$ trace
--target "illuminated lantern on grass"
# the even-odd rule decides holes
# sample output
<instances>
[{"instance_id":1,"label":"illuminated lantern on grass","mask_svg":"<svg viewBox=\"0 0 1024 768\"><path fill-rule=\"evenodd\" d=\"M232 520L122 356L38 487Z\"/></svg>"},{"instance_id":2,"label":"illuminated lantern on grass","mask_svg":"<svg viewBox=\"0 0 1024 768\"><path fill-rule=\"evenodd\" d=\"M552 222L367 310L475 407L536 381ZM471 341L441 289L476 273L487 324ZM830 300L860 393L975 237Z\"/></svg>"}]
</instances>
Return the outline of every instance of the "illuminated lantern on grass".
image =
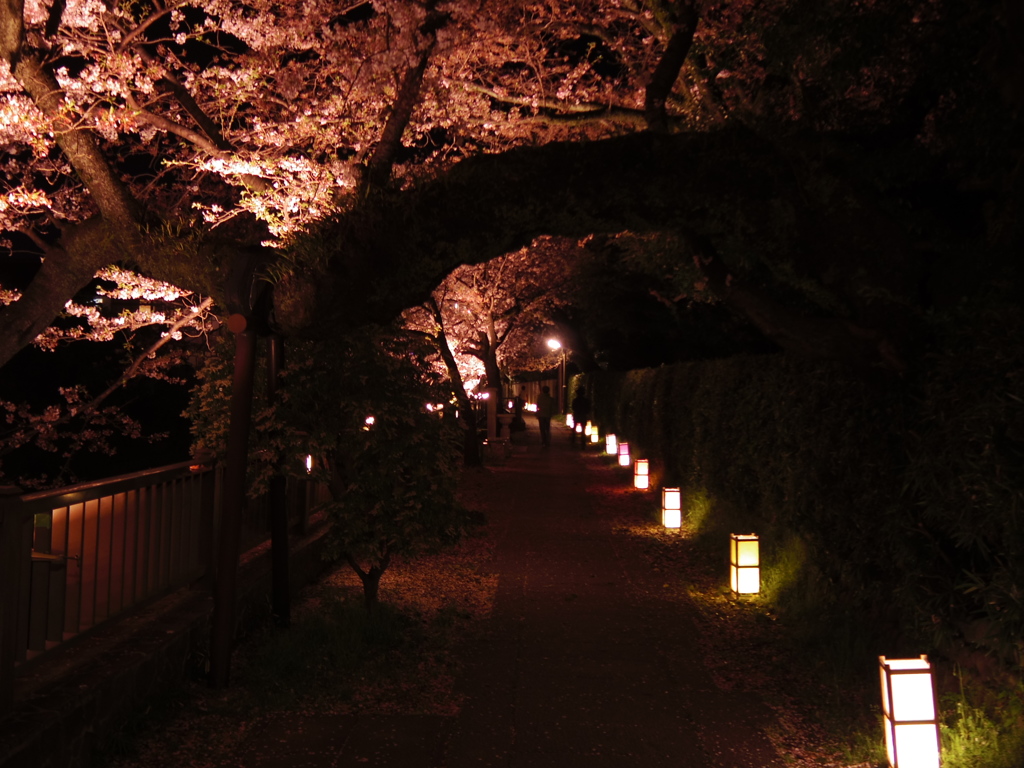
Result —
<instances>
[{"instance_id":1,"label":"illuminated lantern on grass","mask_svg":"<svg viewBox=\"0 0 1024 768\"><path fill-rule=\"evenodd\" d=\"M649 488L649 461L645 459L637 459L634 464L634 488L641 490L645 490Z\"/></svg>"},{"instance_id":2,"label":"illuminated lantern on grass","mask_svg":"<svg viewBox=\"0 0 1024 768\"><path fill-rule=\"evenodd\" d=\"M629 445L626 441L618 444L618 455L619 465L622 467L629 467L631 463L629 449Z\"/></svg>"},{"instance_id":3,"label":"illuminated lantern on grass","mask_svg":"<svg viewBox=\"0 0 1024 768\"><path fill-rule=\"evenodd\" d=\"M588 420L585 425L584 430L584 434L589 437L593 431L592 421Z\"/></svg>"},{"instance_id":4,"label":"illuminated lantern on grass","mask_svg":"<svg viewBox=\"0 0 1024 768\"><path fill-rule=\"evenodd\" d=\"M575 425L574 420L572 414L566 414L565 421L567 428L573 429Z\"/></svg>"},{"instance_id":5,"label":"illuminated lantern on grass","mask_svg":"<svg viewBox=\"0 0 1024 768\"><path fill-rule=\"evenodd\" d=\"M730 567L731 587L734 593L741 594L755 594L759 592L760 584L759 553L759 543L758 536L754 534L730 534Z\"/></svg>"},{"instance_id":6,"label":"illuminated lantern on grass","mask_svg":"<svg viewBox=\"0 0 1024 768\"><path fill-rule=\"evenodd\" d=\"M662 488L662 523L665 528L676 529L681 528L681 490L678 488Z\"/></svg>"},{"instance_id":7,"label":"illuminated lantern on grass","mask_svg":"<svg viewBox=\"0 0 1024 768\"><path fill-rule=\"evenodd\" d=\"M893 768L940 768L939 726L937 720L937 706L932 678L931 666L926 655L917 658L907 659L888 659L883 656L879 657L881 690L886 742L889 765Z\"/></svg>"},{"instance_id":8,"label":"illuminated lantern on grass","mask_svg":"<svg viewBox=\"0 0 1024 768\"><path fill-rule=\"evenodd\" d=\"M598 430L595 428L591 433L590 438L590 442L593 444L598 444L600 439Z\"/></svg>"},{"instance_id":9,"label":"illuminated lantern on grass","mask_svg":"<svg viewBox=\"0 0 1024 768\"><path fill-rule=\"evenodd\" d=\"M606 444L606 448L605 450L607 455L617 455L618 449L618 445L616 435L612 434L607 434L605 440Z\"/></svg>"}]
</instances>

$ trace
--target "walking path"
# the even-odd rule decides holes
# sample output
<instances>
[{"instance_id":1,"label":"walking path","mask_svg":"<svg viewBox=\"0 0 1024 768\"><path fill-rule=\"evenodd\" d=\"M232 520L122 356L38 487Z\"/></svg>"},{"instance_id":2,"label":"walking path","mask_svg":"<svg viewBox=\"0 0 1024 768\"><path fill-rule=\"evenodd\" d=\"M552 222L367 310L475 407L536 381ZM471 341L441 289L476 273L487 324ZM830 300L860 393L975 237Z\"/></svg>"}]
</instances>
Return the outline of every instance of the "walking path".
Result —
<instances>
[{"instance_id":1,"label":"walking path","mask_svg":"<svg viewBox=\"0 0 1024 768\"><path fill-rule=\"evenodd\" d=\"M489 470L488 518L498 540L492 570L500 578L495 605L482 641L474 644L458 686L465 699L458 717L374 716L325 717L279 724L251 746L245 768L377 766L381 768L463 768L493 766L505 768L596 767L774 768L783 764L761 729L771 720L764 707L717 687L701 664L694 621L686 604L664 596L664 574L652 572L626 537L611 526L622 505L638 503L622 472L609 468L607 459L569 447L568 430L555 428L552 448L542 449L536 429L515 436L518 444L510 460Z\"/></svg>"}]
</instances>

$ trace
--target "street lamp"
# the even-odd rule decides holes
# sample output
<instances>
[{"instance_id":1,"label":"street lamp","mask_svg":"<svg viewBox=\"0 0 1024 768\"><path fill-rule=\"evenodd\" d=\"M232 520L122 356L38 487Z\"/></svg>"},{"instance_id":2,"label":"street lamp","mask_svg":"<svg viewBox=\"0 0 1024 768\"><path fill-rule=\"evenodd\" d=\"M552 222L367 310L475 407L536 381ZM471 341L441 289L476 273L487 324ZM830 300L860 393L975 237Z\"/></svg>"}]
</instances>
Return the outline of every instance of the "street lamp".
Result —
<instances>
[{"instance_id":1,"label":"street lamp","mask_svg":"<svg viewBox=\"0 0 1024 768\"><path fill-rule=\"evenodd\" d=\"M561 343L557 339L551 338L546 341L548 347L553 351L560 351L560 366L559 370L558 399L559 413L565 413L566 366L566 357L565 350Z\"/></svg>"}]
</instances>

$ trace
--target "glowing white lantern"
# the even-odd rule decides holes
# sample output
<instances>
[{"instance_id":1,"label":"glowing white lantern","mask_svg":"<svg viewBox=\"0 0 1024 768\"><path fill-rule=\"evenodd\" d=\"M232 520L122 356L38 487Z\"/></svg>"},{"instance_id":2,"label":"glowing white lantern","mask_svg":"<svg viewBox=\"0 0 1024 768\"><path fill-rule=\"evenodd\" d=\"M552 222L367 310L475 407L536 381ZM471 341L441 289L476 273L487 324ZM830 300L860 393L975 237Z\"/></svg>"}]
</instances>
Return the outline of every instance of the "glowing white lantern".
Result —
<instances>
[{"instance_id":1,"label":"glowing white lantern","mask_svg":"<svg viewBox=\"0 0 1024 768\"><path fill-rule=\"evenodd\" d=\"M891 768L938 768L940 764L939 726L937 720L937 707L930 664L926 655L913 659L889 659L880 655L880 677L887 752Z\"/></svg>"},{"instance_id":2,"label":"glowing white lantern","mask_svg":"<svg viewBox=\"0 0 1024 768\"><path fill-rule=\"evenodd\" d=\"M574 428L576 433L582 435L583 431L584 428L582 424L578 423L576 423Z\"/></svg>"},{"instance_id":3,"label":"glowing white lantern","mask_svg":"<svg viewBox=\"0 0 1024 768\"><path fill-rule=\"evenodd\" d=\"M567 427L571 429L575 427L574 420L572 414L566 414L565 421Z\"/></svg>"},{"instance_id":4,"label":"glowing white lantern","mask_svg":"<svg viewBox=\"0 0 1024 768\"><path fill-rule=\"evenodd\" d=\"M665 528L677 529L681 527L681 492L680 488L662 488L662 523Z\"/></svg>"},{"instance_id":5,"label":"glowing white lantern","mask_svg":"<svg viewBox=\"0 0 1024 768\"><path fill-rule=\"evenodd\" d=\"M606 448L605 450L607 455L617 455L618 451L618 447L616 435L612 434L606 434Z\"/></svg>"},{"instance_id":6,"label":"glowing white lantern","mask_svg":"<svg viewBox=\"0 0 1024 768\"><path fill-rule=\"evenodd\" d=\"M619 465L622 467L629 467L631 462L630 459L629 445L626 441L618 444L618 455Z\"/></svg>"},{"instance_id":7,"label":"glowing white lantern","mask_svg":"<svg viewBox=\"0 0 1024 768\"><path fill-rule=\"evenodd\" d=\"M593 433L594 429L591 421L589 420L585 423L584 432L585 436L589 436Z\"/></svg>"},{"instance_id":8,"label":"glowing white lantern","mask_svg":"<svg viewBox=\"0 0 1024 768\"><path fill-rule=\"evenodd\" d=\"M312 455L307 455L305 458L305 465L307 474L311 474L313 469L313 459Z\"/></svg>"},{"instance_id":9,"label":"glowing white lantern","mask_svg":"<svg viewBox=\"0 0 1024 768\"><path fill-rule=\"evenodd\" d=\"M636 489L645 490L649 488L649 461L646 459L637 459L634 464L634 486Z\"/></svg>"},{"instance_id":10,"label":"glowing white lantern","mask_svg":"<svg viewBox=\"0 0 1024 768\"><path fill-rule=\"evenodd\" d=\"M599 443L600 438L598 429L594 428L590 435L590 441L593 445Z\"/></svg>"},{"instance_id":11,"label":"glowing white lantern","mask_svg":"<svg viewBox=\"0 0 1024 768\"><path fill-rule=\"evenodd\" d=\"M734 593L741 594L757 594L760 588L759 549L759 542L757 534L730 534L730 566L731 586Z\"/></svg>"}]
</instances>

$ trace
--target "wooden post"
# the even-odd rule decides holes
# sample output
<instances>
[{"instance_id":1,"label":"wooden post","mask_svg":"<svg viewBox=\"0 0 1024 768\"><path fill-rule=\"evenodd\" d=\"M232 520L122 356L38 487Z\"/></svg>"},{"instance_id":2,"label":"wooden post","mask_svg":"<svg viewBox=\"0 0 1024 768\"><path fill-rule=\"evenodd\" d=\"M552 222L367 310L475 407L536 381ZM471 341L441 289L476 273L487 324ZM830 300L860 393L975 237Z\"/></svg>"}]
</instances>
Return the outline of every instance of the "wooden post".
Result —
<instances>
[{"instance_id":1,"label":"wooden post","mask_svg":"<svg viewBox=\"0 0 1024 768\"><path fill-rule=\"evenodd\" d=\"M287 481L279 466L270 481L269 492L272 572L272 614L277 626L288 627L290 623L289 546L288 525ZM284 365L284 342L281 336L270 336L269 342L267 395L270 406L278 400L279 374Z\"/></svg>"},{"instance_id":2,"label":"wooden post","mask_svg":"<svg viewBox=\"0 0 1024 768\"><path fill-rule=\"evenodd\" d=\"M211 655L210 684L217 689L228 686L230 674L230 657L235 634L235 612L237 573L242 512L245 504L247 451L251 419L254 371L256 351L256 335L243 315L235 314L228 319L228 328L236 334L236 341L230 418L218 553L218 564L214 594L214 609L211 639Z\"/></svg>"},{"instance_id":3,"label":"wooden post","mask_svg":"<svg viewBox=\"0 0 1024 768\"><path fill-rule=\"evenodd\" d=\"M22 530L25 515L19 498L20 489L10 486L0 488L0 713L8 708L13 700L13 685L15 664L20 654L20 633L18 629L18 611L22 590L21 579L23 561L30 556L29 550L22 552Z\"/></svg>"}]
</instances>

